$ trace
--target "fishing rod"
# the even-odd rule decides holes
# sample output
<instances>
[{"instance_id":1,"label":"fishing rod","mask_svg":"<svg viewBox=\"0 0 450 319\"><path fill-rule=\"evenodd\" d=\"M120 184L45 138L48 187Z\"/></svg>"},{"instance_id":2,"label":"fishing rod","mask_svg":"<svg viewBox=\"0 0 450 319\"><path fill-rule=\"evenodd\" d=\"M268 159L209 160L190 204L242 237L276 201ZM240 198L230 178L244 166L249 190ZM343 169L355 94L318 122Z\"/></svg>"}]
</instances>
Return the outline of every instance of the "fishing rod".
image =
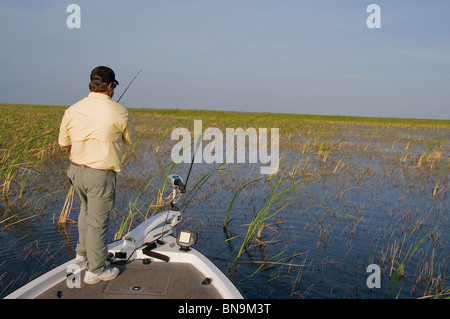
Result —
<instances>
[{"instance_id":1,"label":"fishing rod","mask_svg":"<svg viewBox=\"0 0 450 319\"><path fill-rule=\"evenodd\" d=\"M188 182L191 171L194 161L196 153L197 150L199 146L201 141L201 137L199 137L197 141L197 144L199 145L194 145L194 150L191 162L187 176L186 180L183 186L184 190L186 189L187 182ZM195 136L194 139L195 141Z\"/></svg>"},{"instance_id":2,"label":"fishing rod","mask_svg":"<svg viewBox=\"0 0 450 319\"><path fill-rule=\"evenodd\" d=\"M141 73L142 69L139 70L139 71L132 80L121 95L117 101L117 103L118 103L128 89L136 78L137 78L137 76Z\"/></svg>"}]
</instances>

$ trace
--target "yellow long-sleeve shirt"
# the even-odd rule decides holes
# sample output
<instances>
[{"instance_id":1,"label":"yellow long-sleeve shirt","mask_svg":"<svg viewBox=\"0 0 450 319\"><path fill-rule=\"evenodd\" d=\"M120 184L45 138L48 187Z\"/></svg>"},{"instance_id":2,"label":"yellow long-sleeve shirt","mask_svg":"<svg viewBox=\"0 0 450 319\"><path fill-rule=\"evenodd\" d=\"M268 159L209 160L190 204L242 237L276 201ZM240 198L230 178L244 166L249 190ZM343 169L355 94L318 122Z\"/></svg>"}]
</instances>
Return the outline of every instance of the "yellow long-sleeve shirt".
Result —
<instances>
[{"instance_id":1,"label":"yellow long-sleeve shirt","mask_svg":"<svg viewBox=\"0 0 450 319\"><path fill-rule=\"evenodd\" d=\"M70 160L78 164L83 164L95 169L113 170L119 173L122 169L122 159L127 145L130 146L134 141L136 134L134 125L126 108L115 102L107 94L91 92L87 97L69 107L65 112L60 126L59 143L62 146L71 146Z\"/></svg>"}]
</instances>

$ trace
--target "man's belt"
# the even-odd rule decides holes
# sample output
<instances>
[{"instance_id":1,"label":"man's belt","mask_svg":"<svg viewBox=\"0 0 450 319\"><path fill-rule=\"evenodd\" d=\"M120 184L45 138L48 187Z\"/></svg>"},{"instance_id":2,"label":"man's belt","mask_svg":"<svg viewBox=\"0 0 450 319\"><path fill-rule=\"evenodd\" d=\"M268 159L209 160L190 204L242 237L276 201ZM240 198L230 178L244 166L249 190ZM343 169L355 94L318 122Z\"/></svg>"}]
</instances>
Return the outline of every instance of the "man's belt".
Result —
<instances>
[{"instance_id":1,"label":"man's belt","mask_svg":"<svg viewBox=\"0 0 450 319\"><path fill-rule=\"evenodd\" d=\"M91 169L101 170L110 172L114 172L114 170L110 169L101 169L93 168L89 166L82 164L80 164L73 162L70 163L72 164L79 167L83 167Z\"/></svg>"}]
</instances>

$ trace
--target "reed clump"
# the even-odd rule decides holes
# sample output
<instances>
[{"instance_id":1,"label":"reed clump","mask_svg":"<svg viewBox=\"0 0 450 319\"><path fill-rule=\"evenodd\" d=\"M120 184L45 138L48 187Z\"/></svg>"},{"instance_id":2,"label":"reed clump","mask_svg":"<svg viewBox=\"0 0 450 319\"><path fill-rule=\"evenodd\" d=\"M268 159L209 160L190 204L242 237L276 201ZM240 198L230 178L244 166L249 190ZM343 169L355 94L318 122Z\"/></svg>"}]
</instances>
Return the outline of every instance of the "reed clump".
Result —
<instances>
[{"instance_id":1,"label":"reed clump","mask_svg":"<svg viewBox=\"0 0 450 319\"><path fill-rule=\"evenodd\" d=\"M3 215L0 219L0 225L4 228L43 214L44 212L36 213L36 207L40 201L24 195L40 187L38 180L43 176L47 176L47 165L59 157L60 151L57 144L57 137L59 125L64 109L59 107L23 105L0 104L0 188L1 192L0 211ZM28 211L32 212L31 216Z\"/></svg>"}]
</instances>

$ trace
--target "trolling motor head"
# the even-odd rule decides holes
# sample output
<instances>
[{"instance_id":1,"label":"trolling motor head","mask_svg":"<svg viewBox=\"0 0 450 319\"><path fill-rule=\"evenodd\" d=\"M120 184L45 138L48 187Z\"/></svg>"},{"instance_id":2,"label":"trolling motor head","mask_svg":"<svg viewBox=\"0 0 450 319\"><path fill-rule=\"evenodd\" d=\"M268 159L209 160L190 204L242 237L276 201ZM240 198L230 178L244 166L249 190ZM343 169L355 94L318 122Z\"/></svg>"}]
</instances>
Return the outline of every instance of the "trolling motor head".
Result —
<instances>
[{"instance_id":1,"label":"trolling motor head","mask_svg":"<svg viewBox=\"0 0 450 319\"><path fill-rule=\"evenodd\" d=\"M168 174L168 179L171 184L172 184L172 188L180 192L181 193L185 193L186 191L185 184L184 184L182 179L179 175L173 174L169 175Z\"/></svg>"}]
</instances>

